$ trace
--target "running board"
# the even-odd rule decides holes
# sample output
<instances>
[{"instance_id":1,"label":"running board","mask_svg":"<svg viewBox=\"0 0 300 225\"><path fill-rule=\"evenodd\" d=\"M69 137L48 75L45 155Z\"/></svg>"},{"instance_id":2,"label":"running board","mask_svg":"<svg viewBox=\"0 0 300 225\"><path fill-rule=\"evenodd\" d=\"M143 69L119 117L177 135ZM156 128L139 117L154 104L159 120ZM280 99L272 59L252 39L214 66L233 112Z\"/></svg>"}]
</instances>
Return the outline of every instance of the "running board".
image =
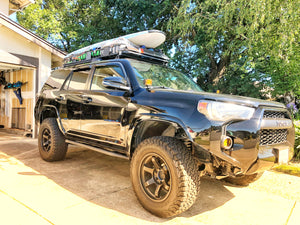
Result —
<instances>
[{"instance_id":1,"label":"running board","mask_svg":"<svg viewBox=\"0 0 300 225\"><path fill-rule=\"evenodd\" d=\"M120 158L124 159L128 159L130 158L126 156L119 153L111 152L100 149L95 147L80 143L69 140L66 140L66 143L76 145L81 147L85 147L91 150L107 155Z\"/></svg>"}]
</instances>

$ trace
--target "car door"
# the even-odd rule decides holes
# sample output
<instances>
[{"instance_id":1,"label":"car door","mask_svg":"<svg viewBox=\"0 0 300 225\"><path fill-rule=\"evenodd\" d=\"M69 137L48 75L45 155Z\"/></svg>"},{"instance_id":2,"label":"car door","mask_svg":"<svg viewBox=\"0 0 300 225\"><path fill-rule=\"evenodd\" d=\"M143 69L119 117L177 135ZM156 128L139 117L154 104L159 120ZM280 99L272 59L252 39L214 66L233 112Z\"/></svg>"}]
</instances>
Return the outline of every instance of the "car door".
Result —
<instances>
[{"instance_id":1,"label":"car door","mask_svg":"<svg viewBox=\"0 0 300 225\"><path fill-rule=\"evenodd\" d=\"M92 76L89 90L86 94L82 109L81 130L82 132L89 140L95 144L100 144L104 148L109 145L108 151L112 149L111 147L119 148L121 149L125 147L125 128L123 127L121 122L124 114L124 110L128 104L128 98L123 96L127 95L125 91L106 87L103 83L103 79L107 77L120 77L129 85L125 72L121 64L115 63L114 63L96 67Z\"/></svg>"},{"instance_id":2,"label":"car door","mask_svg":"<svg viewBox=\"0 0 300 225\"><path fill-rule=\"evenodd\" d=\"M78 69L73 71L69 76L65 82L63 87L60 93L61 102L65 102L64 107L60 109L60 112L63 116L61 121L64 129L67 135L71 135L76 136L80 135L80 122L82 115L82 109L83 97L86 90L89 75L91 68L85 68L83 69Z\"/></svg>"}]
</instances>

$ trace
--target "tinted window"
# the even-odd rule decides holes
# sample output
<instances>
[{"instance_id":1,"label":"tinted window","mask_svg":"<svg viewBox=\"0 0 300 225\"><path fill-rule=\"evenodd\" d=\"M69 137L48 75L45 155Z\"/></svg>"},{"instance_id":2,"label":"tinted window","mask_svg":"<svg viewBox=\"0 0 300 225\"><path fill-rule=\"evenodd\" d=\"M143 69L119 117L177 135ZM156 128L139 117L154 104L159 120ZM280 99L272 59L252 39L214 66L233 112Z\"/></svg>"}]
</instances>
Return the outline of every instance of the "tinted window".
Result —
<instances>
[{"instance_id":1,"label":"tinted window","mask_svg":"<svg viewBox=\"0 0 300 225\"><path fill-rule=\"evenodd\" d=\"M60 89L65 80L69 74L70 74L71 70L59 69L57 70L52 71L51 76L49 77L42 90L55 89Z\"/></svg>"},{"instance_id":2,"label":"tinted window","mask_svg":"<svg viewBox=\"0 0 300 225\"><path fill-rule=\"evenodd\" d=\"M108 89L106 88L102 85L102 82L105 77L112 76L116 76L125 78L125 76L121 67L117 66L103 66L105 67L100 67L96 68L94 74L91 86L91 90L104 90Z\"/></svg>"},{"instance_id":3,"label":"tinted window","mask_svg":"<svg viewBox=\"0 0 300 225\"><path fill-rule=\"evenodd\" d=\"M82 70L80 71L74 71L71 77L71 79L67 89L70 90L83 90L85 87L86 82L89 74L90 70ZM66 86L67 84L69 82L66 82Z\"/></svg>"},{"instance_id":4,"label":"tinted window","mask_svg":"<svg viewBox=\"0 0 300 225\"><path fill-rule=\"evenodd\" d=\"M70 81L72 77L73 72L71 72L71 73L67 78L62 88L63 90L67 90L69 86Z\"/></svg>"}]
</instances>

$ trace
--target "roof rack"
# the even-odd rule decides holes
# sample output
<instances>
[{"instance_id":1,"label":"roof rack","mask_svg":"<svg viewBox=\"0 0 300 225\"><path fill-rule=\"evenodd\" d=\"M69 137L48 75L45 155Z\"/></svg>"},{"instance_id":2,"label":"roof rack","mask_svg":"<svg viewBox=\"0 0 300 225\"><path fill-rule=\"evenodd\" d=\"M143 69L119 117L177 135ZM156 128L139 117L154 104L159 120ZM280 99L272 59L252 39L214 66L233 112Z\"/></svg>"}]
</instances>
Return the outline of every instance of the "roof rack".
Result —
<instances>
[{"instance_id":1,"label":"roof rack","mask_svg":"<svg viewBox=\"0 0 300 225\"><path fill-rule=\"evenodd\" d=\"M161 38L163 33L161 31L157 31L146 31L133 34L101 42L82 48L71 53L64 57L64 67L68 67L92 62L102 60L116 58L132 58L155 62L164 64L168 62L169 58L160 50L152 48L148 48L145 46L149 45L150 41L149 37L154 34L159 34ZM142 40L140 38L138 43L136 38L141 36L141 34L149 40ZM156 41L156 44L152 46L158 45L157 43L163 43L165 39ZM145 45L138 45L135 43L141 44L145 43ZM135 39L131 38L134 37Z\"/></svg>"}]
</instances>

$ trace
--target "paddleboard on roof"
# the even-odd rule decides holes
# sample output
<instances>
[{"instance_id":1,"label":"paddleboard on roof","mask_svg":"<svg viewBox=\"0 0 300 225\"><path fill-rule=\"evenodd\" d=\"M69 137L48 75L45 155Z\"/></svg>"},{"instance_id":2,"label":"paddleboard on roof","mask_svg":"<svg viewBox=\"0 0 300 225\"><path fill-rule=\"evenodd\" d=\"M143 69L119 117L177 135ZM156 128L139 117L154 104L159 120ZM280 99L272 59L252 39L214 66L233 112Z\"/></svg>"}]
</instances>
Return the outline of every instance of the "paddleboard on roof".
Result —
<instances>
[{"instance_id":1,"label":"paddleboard on roof","mask_svg":"<svg viewBox=\"0 0 300 225\"><path fill-rule=\"evenodd\" d=\"M167 57L155 49L157 47L163 43L166 39L166 36L164 32L157 30L150 30L148 31L143 31L131 34L108 40L91 45L77 50L65 56L64 61L65 64L74 63L74 62L90 60L90 59L99 57L102 58L116 55L124 53L126 51L139 52L149 56L154 56L157 58L162 58L163 60L167 60Z\"/></svg>"},{"instance_id":2,"label":"paddleboard on roof","mask_svg":"<svg viewBox=\"0 0 300 225\"><path fill-rule=\"evenodd\" d=\"M127 39L131 42L139 46L144 46L147 48L156 48L162 44L166 39L166 36L164 32L157 30L148 30L150 31L146 31L138 32L136 33L123 36L123 37Z\"/></svg>"}]
</instances>

